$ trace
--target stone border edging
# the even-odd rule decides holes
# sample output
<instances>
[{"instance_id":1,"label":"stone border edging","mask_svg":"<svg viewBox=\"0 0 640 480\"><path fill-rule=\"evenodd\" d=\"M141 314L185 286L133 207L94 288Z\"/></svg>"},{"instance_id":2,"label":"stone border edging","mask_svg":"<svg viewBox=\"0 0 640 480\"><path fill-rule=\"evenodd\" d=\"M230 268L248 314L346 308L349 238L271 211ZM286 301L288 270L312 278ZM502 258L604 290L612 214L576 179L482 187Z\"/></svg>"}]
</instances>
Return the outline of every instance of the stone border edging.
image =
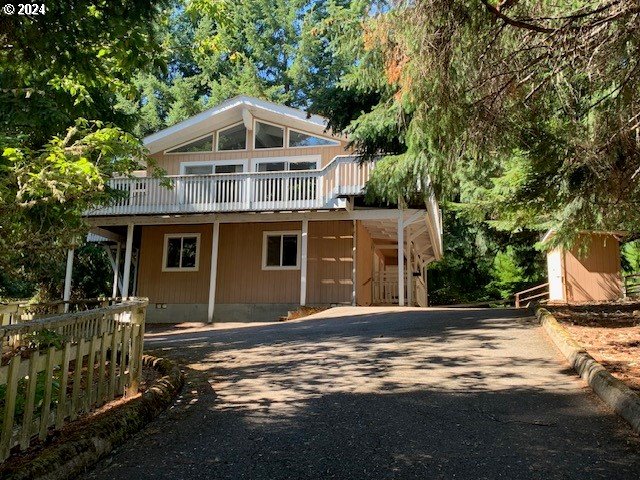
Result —
<instances>
[{"instance_id":1,"label":"stone border edging","mask_svg":"<svg viewBox=\"0 0 640 480\"><path fill-rule=\"evenodd\" d=\"M144 355L142 361L144 366L150 366L160 372L162 376L140 396L121 406L98 415L96 419L85 427L75 431L67 438L43 449L32 457L27 457L13 466L9 464L0 467L0 477L4 480L59 480L75 478L145 426L171 404L184 383L184 376L176 364L167 359Z\"/></svg>"},{"instance_id":2,"label":"stone border edging","mask_svg":"<svg viewBox=\"0 0 640 480\"><path fill-rule=\"evenodd\" d=\"M589 385L598 396L618 414L628 422L635 432L640 433L640 397L623 382L612 375L584 349L554 317L549 311L540 307L536 312L536 316L547 334L577 372Z\"/></svg>"}]
</instances>

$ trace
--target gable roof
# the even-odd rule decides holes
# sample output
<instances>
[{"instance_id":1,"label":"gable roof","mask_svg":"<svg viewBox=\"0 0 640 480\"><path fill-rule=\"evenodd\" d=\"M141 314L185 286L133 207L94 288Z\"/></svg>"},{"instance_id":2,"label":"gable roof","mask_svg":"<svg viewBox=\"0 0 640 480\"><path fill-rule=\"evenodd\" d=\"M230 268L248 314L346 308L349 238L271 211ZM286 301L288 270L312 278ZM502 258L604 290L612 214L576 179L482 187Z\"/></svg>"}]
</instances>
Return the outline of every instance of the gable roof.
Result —
<instances>
[{"instance_id":1,"label":"gable roof","mask_svg":"<svg viewBox=\"0 0 640 480\"><path fill-rule=\"evenodd\" d=\"M263 120L274 122L316 134L333 136L337 139L342 138L327 131L327 119L318 115L311 115L302 110L244 95L240 95L225 101L203 112L148 136L143 139L143 143L149 150L151 154L156 153L202 136L224 127L232 123L243 120L247 121L247 115Z\"/></svg>"}]
</instances>

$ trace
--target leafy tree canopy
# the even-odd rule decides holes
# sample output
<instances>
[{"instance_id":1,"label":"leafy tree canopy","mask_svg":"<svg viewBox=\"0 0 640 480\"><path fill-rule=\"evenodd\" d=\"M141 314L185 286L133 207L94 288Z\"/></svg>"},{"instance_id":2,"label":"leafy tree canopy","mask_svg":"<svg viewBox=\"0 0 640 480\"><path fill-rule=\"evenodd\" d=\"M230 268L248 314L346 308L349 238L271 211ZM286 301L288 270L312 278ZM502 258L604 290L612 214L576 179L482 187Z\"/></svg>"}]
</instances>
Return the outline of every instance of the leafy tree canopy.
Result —
<instances>
[{"instance_id":1,"label":"leafy tree canopy","mask_svg":"<svg viewBox=\"0 0 640 480\"><path fill-rule=\"evenodd\" d=\"M22 286L25 280L56 282L49 265L61 261L64 248L77 242L86 231L81 215L89 206L108 200L110 193L105 191L104 180L115 173L126 174L137 167L145 152L139 141L126 131L135 124L135 118L115 106L117 98L137 95L129 80L133 71L160 67L162 63L154 25L162 16L162 1L135 1L72 0L48 3L45 15L23 16L0 16L0 268L3 282L10 278ZM0 291L8 291L6 284L0 286Z\"/></svg>"},{"instance_id":2,"label":"leafy tree canopy","mask_svg":"<svg viewBox=\"0 0 640 480\"><path fill-rule=\"evenodd\" d=\"M557 242L570 242L580 230L638 230L640 219L637 206L640 176L640 105L639 76L640 8L635 0L584 0L569 2L542 2L531 0L420 0L416 2L399 2L367 21L360 54L376 61L365 65L359 62L344 79L345 87L380 95L380 102L346 127L357 148L366 153L383 152L395 154L389 161L400 174L409 171L430 175L442 197L465 204L467 214L479 221L489 220L494 227L508 231L557 229ZM373 184L379 195L392 201L399 195L395 183L381 179ZM388 140L397 136L403 140L400 145L390 145Z\"/></svg>"},{"instance_id":3,"label":"leafy tree canopy","mask_svg":"<svg viewBox=\"0 0 640 480\"><path fill-rule=\"evenodd\" d=\"M333 102L336 95L345 95L344 90L337 88L337 83L352 59L352 55L338 52L331 47L331 38L340 28L339 23L347 11L353 16L348 19L361 18L368 2L344 0L192 0L174 2L166 26L160 34L169 67L167 72L142 72L136 76L134 83L141 95L139 100L122 97L120 101L123 109L131 113L140 112L141 118L136 130L139 135L144 135L182 120L235 95L246 94L297 107L303 107L314 113L327 113L326 105Z\"/></svg>"}]
</instances>

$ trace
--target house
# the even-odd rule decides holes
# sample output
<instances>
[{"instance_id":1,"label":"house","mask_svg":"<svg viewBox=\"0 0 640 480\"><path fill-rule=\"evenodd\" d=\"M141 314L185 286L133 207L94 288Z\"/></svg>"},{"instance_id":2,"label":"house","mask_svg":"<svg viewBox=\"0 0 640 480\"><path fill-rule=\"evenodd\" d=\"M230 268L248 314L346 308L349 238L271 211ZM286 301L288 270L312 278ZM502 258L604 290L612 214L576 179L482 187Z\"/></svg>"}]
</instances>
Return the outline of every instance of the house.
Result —
<instances>
[{"instance_id":1,"label":"house","mask_svg":"<svg viewBox=\"0 0 640 480\"><path fill-rule=\"evenodd\" d=\"M582 232L573 248L556 247L547 252L547 259L549 294L549 301L555 303L567 303L574 304L620 300L623 295L623 285L621 273L620 239L622 234L614 232ZM550 230L541 241L545 244L555 233Z\"/></svg>"},{"instance_id":2,"label":"house","mask_svg":"<svg viewBox=\"0 0 640 480\"><path fill-rule=\"evenodd\" d=\"M114 272L114 295L149 297L148 321L154 322L272 319L302 305L370 304L427 305L426 265L442 256L441 217L435 197L428 191L426 204L402 209L395 206L366 206L362 191L375 164L361 161L348 150L346 137L329 132L325 118L248 96L239 96L143 139L156 164L132 177L112 178L108 185L122 193L112 204L86 212L93 239L102 241L110 256ZM152 176L153 169L162 168L166 176Z\"/></svg>"}]
</instances>

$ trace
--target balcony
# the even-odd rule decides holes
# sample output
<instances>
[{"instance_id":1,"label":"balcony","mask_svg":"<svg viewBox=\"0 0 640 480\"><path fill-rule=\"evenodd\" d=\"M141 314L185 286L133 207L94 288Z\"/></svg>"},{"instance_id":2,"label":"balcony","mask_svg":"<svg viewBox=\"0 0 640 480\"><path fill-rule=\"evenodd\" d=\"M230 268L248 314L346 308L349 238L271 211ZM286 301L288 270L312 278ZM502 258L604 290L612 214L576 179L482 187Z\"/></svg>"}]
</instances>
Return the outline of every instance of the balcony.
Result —
<instances>
[{"instance_id":1,"label":"balcony","mask_svg":"<svg viewBox=\"0 0 640 480\"><path fill-rule=\"evenodd\" d=\"M340 208L347 205L343 197L361 194L373 167L371 162L360 164L357 156L337 156L323 168L318 170L197 175L180 175L157 178L148 177L136 178L116 178L109 180L108 185L111 189L121 192L111 204L88 211L87 215L94 216L226 212L283 211Z\"/></svg>"}]
</instances>

